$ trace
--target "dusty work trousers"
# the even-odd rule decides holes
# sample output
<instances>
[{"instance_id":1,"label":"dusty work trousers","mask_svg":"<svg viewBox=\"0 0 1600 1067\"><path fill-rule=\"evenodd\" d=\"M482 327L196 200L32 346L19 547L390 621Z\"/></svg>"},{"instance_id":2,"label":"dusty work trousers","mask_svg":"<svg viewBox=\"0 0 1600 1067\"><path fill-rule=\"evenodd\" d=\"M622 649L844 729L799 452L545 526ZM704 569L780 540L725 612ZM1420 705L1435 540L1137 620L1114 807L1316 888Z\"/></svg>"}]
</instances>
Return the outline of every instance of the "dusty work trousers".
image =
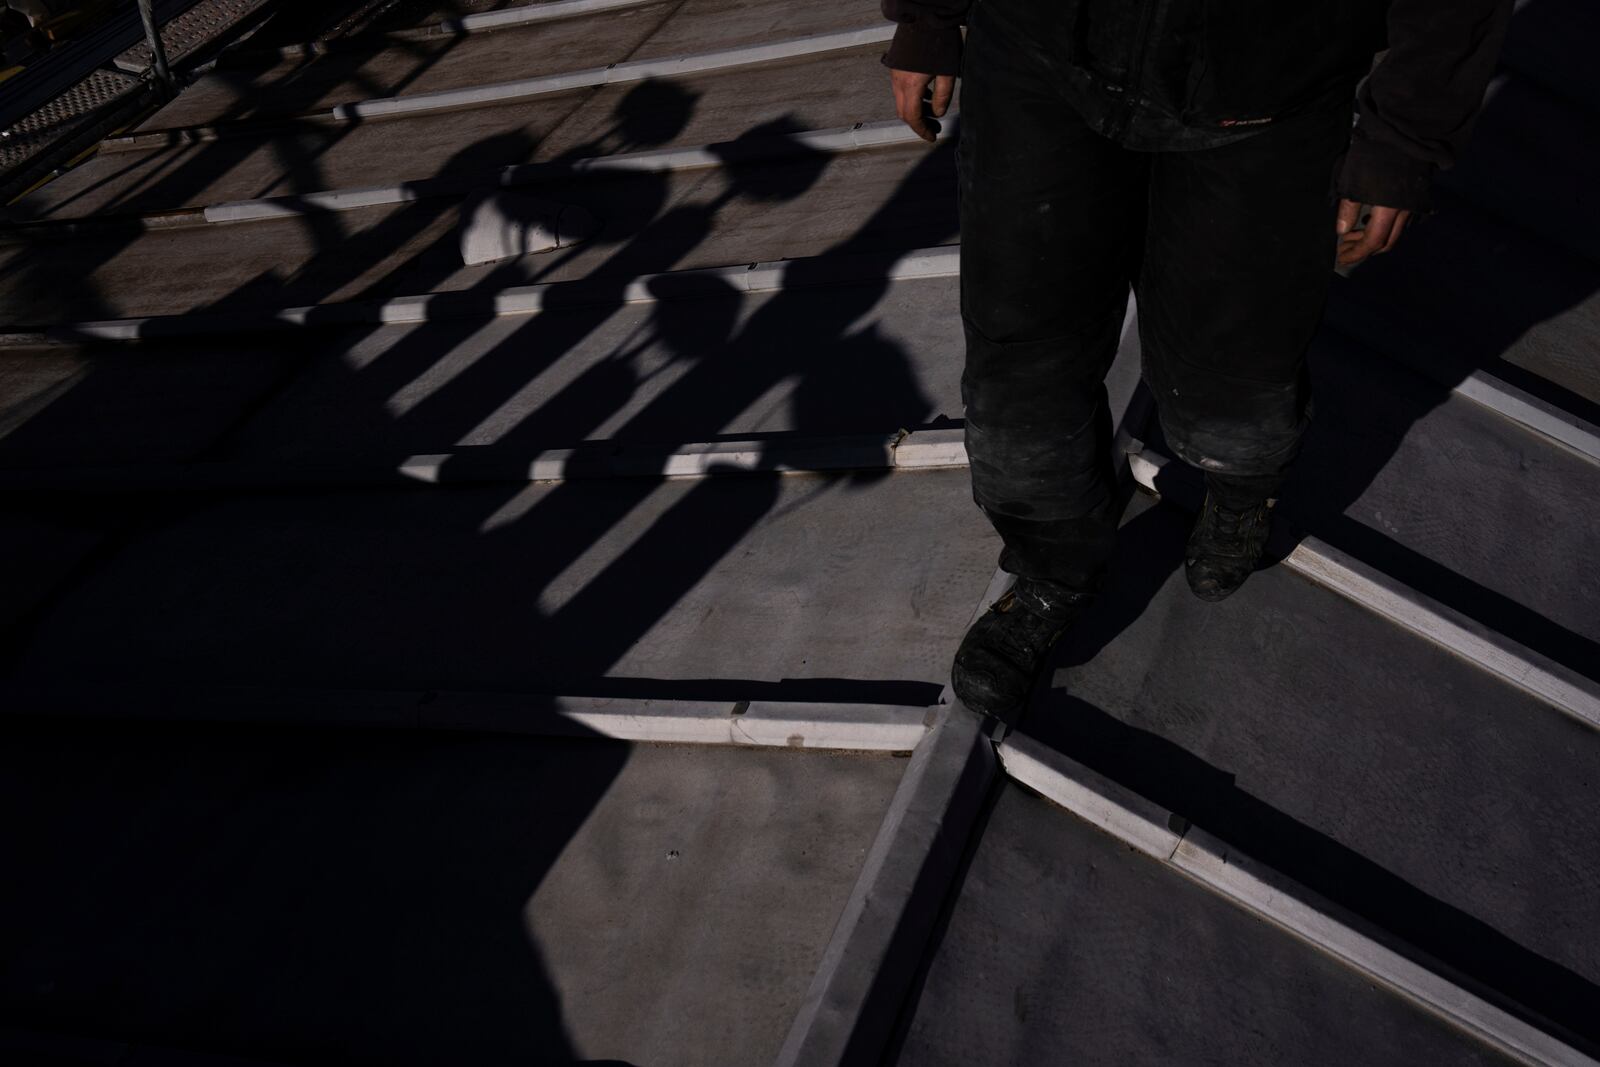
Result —
<instances>
[{"instance_id":1,"label":"dusty work trousers","mask_svg":"<svg viewBox=\"0 0 1600 1067\"><path fill-rule=\"evenodd\" d=\"M1305 355L1321 317L1334 265L1334 172L1349 142L1353 104L1342 100L1284 118L1243 140L1217 148L1158 152L1130 151L1091 130L1064 97L1061 69L1048 44L999 16L994 3L978 3L969 28L962 90L959 165L962 242L961 296L967 351L962 387L974 496L1003 537L1005 570L1081 589L1093 588L1111 555L1115 534L1110 416L1103 381L1118 347L1130 286L1136 294L1144 379L1154 395L1165 440L1177 456L1207 472L1209 481L1242 495L1274 493L1296 455L1311 412Z\"/></svg>"}]
</instances>

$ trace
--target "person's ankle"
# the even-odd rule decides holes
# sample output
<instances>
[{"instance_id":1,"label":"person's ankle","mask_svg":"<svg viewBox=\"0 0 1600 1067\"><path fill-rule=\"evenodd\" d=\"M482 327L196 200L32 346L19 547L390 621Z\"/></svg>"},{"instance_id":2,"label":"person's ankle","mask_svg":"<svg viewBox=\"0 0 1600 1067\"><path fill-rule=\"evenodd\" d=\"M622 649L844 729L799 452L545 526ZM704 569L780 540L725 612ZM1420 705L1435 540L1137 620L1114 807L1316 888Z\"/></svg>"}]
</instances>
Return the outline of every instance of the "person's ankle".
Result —
<instances>
[{"instance_id":1,"label":"person's ankle","mask_svg":"<svg viewBox=\"0 0 1600 1067\"><path fill-rule=\"evenodd\" d=\"M1207 471L1204 479L1207 491L1213 500L1234 511L1248 510L1264 503L1270 505L1275 503L1282 479L1278 476L1239 475Z\"/></svg>"}]
</instances>

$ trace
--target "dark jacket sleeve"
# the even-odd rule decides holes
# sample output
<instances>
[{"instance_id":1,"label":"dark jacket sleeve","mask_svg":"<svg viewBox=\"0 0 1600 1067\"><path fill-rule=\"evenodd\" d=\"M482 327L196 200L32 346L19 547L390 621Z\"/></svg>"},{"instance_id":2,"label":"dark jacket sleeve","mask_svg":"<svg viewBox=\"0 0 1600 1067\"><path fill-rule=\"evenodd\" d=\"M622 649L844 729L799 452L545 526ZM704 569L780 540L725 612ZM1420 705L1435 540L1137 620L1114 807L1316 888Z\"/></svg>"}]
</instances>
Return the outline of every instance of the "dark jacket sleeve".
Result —
<instances>
[{"instance_id":1,"label":"dark jacket sleeve","mask_svg":"<svg viewBox=\"0 0 1600 1067\"><path fill-rule=\"evenodd\" d=\"M1337 195L1364 203L1424 211L1430 208L1429 191L1435 171L1453 165L1466 144L1496 62L1511 12L1512 0L1393 0L1388 13L1388 51L1358 90L1359 116L1350 149L1337 183Z\"/></svg>"},{"instance_id":2,"label":"dark jacket sleeve","mask_svg":"<svg viewBox=\"0 0 1600 1067\"><path fill-rule=\"evenodd\" d=\"M898 24L893 40L884 58L885 65L895 69L935 75L955 75L959 73L963 40L960 27L972 0L880 0L884 16Z\"/></svg>"}]
</instances>

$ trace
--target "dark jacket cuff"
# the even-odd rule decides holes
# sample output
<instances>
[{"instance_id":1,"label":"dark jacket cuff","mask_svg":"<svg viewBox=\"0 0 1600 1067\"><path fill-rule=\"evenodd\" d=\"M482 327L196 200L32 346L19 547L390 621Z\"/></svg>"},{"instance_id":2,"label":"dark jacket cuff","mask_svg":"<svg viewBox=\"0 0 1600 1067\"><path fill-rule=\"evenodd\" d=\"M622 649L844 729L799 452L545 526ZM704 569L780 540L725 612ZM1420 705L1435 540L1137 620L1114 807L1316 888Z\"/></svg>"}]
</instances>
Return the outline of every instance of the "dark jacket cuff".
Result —
<instances>
[{"instance_id":1,"label":"dark jacket cuff","mask_svg":"<svg viewBox=\"0 0 1600 1067\"><path fill-rule=\"evenodd\" d=\"M884 65L893 69L933 75L958 75L960 71L963 40L961 29L955 26L941 28L925 27L919 24L901 23L897 27L888 51L883 58Z\"/></svg>"},{"instance_id":2,"label":"dark jacket cuff","mask_svg":"<svg viewBox=\"0 0 1600 1067\"><path fill-rule=\"evenodd\" d=\"M1358 125L1336 185L1337 196L1366 204L1391 207L1422 213L1431 210L1430 190L1437 167L1432 162L1418 159L1388 144L1365 137Z\"/></svg>"}]
</instances>

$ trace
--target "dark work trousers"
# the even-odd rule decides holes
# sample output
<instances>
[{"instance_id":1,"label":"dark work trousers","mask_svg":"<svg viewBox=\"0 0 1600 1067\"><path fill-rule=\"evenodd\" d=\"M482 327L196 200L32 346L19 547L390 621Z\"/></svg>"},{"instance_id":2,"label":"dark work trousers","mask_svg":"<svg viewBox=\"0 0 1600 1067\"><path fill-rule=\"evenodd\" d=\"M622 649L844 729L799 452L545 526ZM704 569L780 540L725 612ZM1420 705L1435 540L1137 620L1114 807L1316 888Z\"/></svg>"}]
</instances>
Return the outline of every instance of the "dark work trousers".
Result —
<instances>
[{"instance_id":1,"label":"dark work trousers","mask_svg":"<svg viewBox=\"0 0 1600 1067\"><path fill-rule=\"evenodd\" d=\"M1048 38L1007 17L1008 9L1043 10L1043 0L978 0L970 16L962 90L959 160L962 249L961 296L967 351L962 387L974 497L1004 539L1003 569L1082 590L1095 588L1113 550L1116 529L1110 418L1103 381L1118 347L1130 286L1136 294L1143 366L1168 444L1178 456L1206 472L1213 487L1240 496L1273 495L1296 455L1311 412L1305 356L1322 314L1335 254L1333 175L1349 141L1354 104L1343 99L1278 121L1245 139L1214 148L1153 152L1130 151L1090 129L1064 97L1061 64Z\"/></svg>"}]
</instances>

